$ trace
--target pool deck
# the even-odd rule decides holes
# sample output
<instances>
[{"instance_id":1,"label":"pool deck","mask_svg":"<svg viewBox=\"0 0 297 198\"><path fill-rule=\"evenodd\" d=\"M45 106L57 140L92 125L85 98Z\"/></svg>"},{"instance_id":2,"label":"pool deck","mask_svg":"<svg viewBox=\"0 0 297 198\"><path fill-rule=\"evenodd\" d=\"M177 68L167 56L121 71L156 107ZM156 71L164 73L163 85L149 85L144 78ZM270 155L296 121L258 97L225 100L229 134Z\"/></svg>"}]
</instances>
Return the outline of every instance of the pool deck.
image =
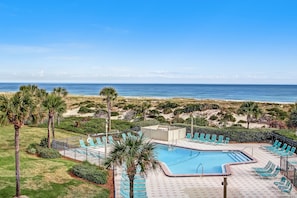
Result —
<instances>
[{"instance_id":1,"label":"pool deck","mask_svg":"<svg viewBox=\"0 0 297 198\"><path fill-rule=\"evenodd\" d=\"M297 192L294 186L290 194L282 193L276 188L274 186L273 182L280 179L281 175L280 173L276 178L270 179L262 179L254 173L252 171L252 167L264 167L269 160L278 165L280 162L280 157L272 154L259 147L266 144L239 144L215 145L193 142L185 139L183 140L178 140L176 145L178 146L206 150L242 150L256 159L257 163L234 165L231 166L231 175L227 177L227 198L235 198L250 197L252 198L297 197ZM148 198L216 198L223 197L223 188L222 184L224 176L181 177L169 177L164 174L162 170L158 168L157 170L151 171L148 174L146 178L146 187ZM121 170L117 168L115 176L116 197L121 197L119 191L121 176ZM155 142L167 144L167 142L159 141L155 141ZM297 161L296 154L291 159Z\"/></svg>"}]
</instances>

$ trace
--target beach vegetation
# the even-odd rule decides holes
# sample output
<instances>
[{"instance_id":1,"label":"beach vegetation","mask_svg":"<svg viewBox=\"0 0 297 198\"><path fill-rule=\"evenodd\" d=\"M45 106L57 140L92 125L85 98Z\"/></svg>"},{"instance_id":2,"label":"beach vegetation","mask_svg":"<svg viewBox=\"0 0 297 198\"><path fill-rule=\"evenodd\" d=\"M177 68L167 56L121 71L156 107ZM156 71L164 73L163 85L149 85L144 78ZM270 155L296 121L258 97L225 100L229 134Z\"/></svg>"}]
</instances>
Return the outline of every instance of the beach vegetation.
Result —
<instances>
[{"instance_id":1,"label":"beach vegetation","mask_svg":"<svg viewBox=\"0 0 297 198\"><path fill-rule=\"evenodd\" d=\"M211 115L209 119L214 121L215 120L219 119L218 118L218 116L214 115L212 115L212 117Z\"/></svg>"},{"instance_id":2,"label":"beach vegetation","mask_svg":"<svg viewBox=\"0 0 297 198\"><path fill-rule=\"evenodd\" d=\"M271 116L275 119L280 120L286 120L284 119L288 118L288 113L283 110L280 109L276 107L272 107L274 108L270 108L266 110L270 116Z\"/></svg>"},{"instance_id":3,"label":"beach vegetation","mask_svg":"<svg viewBox=\"0 0 297 198\"><path fill-rule=\"evenodd\" d=\"M177 103L168 101L164 101L166 102L162 102L157 105L157 108L161 110L167 108L173 109L179 107L179 105Z\"/></svg>"},{"instance_id":4,"label":"beach vegetation","mask_svg":"<svg viewBox=\"0 0 297 198\"><path fill-rule=\"evenodd\" d=\"M240 114L243 114L247 116L247 129L249 129L250 123L254 117L255 118L257 119L262 113L262 111L259 107L258 104L252 101L247 101L249 102L244 102L240 107L238 110L239 115Z\"/></svg>"},{"instance_id":5,"label":"beach vegetation","mask_svg":"<svg viewBox=\"0 0 297 198\"><path fill-rule=\"evenodd\" d=\"M154 153L155 145L149 141L145 140L143 134L142 136L128 137L124 141L116 142L108 157L105 162L106 167L117 166L122 166L124 165L126 173L129 179L130 186L129 191L130 198L134 198L134 179L137 172L144 175L146 174L148 170L157 168L158 162Z\"/></svg>"},{"instance_id":6,"label":"beach vegetation","mask_svg":"<svg viewBox=\"0 0 297 198\"><path fill-rule=\"evenodd\" d=\"M90 107L85 106L81 106L78 111L79 114L92 113L96 112L95 111L95 110L90 108Z\"/></svg>"},{"instance_id":7,"label":"beach vegetation","mask_svg":"<svg viewBox=\"0 0 297 198\"><path fill-rule=\"evenodd\" d=\"M108 173L106 169L102 167L91 164L89 162L85 161L84 162L74 165L70 170L70 172L76 176L87 180L94 183L99 184L106 184L108 175Z\"/></svg>"},{"instance_id":8,"label":"beach vegetation","mask_svg":"<svg viewBox=\"0 0 297 198\"><path fill-rule=\"evenodd\" d=\"M99 95L105 97L104 99L106 102L108 115L107 118L107 124L108 128L107 129L109 133L111 130L111 115L112 105L112 101L113 101L117 98L118 94L116 90L112 87L104 87L99 93Z\"/></svg>"},{"instance_id":9,"label":"beach vegetation","mask_svg":"<svg viewBox=\"0 0 297 198\"><path fill-rule=\"evenodd\" d=\"M290 114L288 122L288 126L293 128L297 128L297 108L296 108L292 109L292 110Z\"/></svg>"}]
</instances>

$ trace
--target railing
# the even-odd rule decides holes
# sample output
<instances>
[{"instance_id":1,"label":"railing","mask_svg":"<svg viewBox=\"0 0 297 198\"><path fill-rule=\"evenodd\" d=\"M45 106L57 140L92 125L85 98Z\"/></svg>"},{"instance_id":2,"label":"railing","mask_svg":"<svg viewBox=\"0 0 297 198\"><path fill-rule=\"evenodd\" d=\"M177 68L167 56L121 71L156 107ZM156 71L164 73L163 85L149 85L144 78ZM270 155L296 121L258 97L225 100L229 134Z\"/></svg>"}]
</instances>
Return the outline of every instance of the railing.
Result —
<instances>
[{"instance_id":1,"label":"railing","mask_svg":"<svg viewBox=\"0 0 297 198\"><path fill-rule=\"evenodd\" d=\"M281 156L280 159L280 167L282 172L283 170L283 173L291 182L296 188L297 186L297 170L296 166L297 164L296 157L294 161L293 158L291 158L287 156Z\"/></svg>"}]
</instances>

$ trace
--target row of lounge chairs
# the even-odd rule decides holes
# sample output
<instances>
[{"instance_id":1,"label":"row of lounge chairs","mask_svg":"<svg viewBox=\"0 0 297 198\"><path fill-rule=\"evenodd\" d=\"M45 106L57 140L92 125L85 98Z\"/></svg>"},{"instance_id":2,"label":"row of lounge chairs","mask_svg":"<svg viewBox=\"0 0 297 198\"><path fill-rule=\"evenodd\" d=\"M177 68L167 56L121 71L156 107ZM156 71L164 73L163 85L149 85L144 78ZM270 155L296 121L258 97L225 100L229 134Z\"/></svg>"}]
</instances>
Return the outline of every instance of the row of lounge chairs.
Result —
<instances>
[{"instance_id":1,"label":"row of lounge chairs","mask_svg":"<svg viewBox=\"0 0 297 198\"><path fill-rule=\"evenodd\" d=\"M258 175L262 178L270 179L275 178L276 178L280 171L280 167L275 165L275 164L270 161L268 161L266 165L263 167L253 167L252 170ZM292 184L287 178L283 176L280 180L274 182L275 187L277 187L281 192L290 193L292 189Z\"/></svg>"},{"instance_id":2,"label":"row of lounge chairs","mask_svg":"<svg viewBox=\"0 0 297 198\"><path fill-rule=\"evenodd\" d=\"M186 135L186 139L193 141L204 143L222 144L228 144L230 140L230 138L228 137L225 138L225 140L223 135L219 135L217 140L217 135L215 134L210 135L212 134L199 133L195 132L193 138L190 133L187 133Z\"/></svg>"},{"instance_id":3,"label":"row of lounge chairs","mask_svg":"<svg viewBox=\"0 0 297 198\"><path fill-rule=\"evenodd\" d=\"M280 156L291 156L295 153L296 149L296 147L293 147L289 145L286 144L288 143L281 144L283 143L278 140L275 140L274 144L271 146L263 146L263 148L272 153Z\"/></svg>"},{"instance_id":4,"label":"row of lounge chairs","mask_svg":"<svg viewBox=\"0 0 297 198\"><path fill-rule=\"evenodd\" d=\"M104 143L110 144L114 144L114 141L112 136L110 134L108 137L108 142L105 136L102 136L102 141L100 137L96 137L96 142L94 142L93 138L89 137L87 139L87 143L90 145L86 145L83 139L79 139L80 147L84 148L93 147L99 146L103 146L106 144Z\"/></svg>"}]
</instances>

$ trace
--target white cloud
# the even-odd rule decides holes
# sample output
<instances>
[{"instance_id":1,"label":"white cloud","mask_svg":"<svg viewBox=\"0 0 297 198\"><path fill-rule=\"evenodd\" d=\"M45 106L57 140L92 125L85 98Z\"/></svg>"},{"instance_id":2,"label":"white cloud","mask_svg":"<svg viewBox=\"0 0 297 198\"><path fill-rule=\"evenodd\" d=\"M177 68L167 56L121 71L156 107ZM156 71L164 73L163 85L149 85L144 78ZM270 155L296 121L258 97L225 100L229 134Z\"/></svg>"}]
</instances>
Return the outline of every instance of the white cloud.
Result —
<instances>
[{"instance_id":1,"label":"white cloud","mask_svg":"<svg viewBox=\"0 0 297 198\"><path fill-rule=\"evenodd\" d=\"M49 52L53 49L46 47L39 46L35 46L17 45L12 45L0 44L0 52L11 53L17 53L15 54L22 53L44 53Z\"/></svg>"}]
</instances>

